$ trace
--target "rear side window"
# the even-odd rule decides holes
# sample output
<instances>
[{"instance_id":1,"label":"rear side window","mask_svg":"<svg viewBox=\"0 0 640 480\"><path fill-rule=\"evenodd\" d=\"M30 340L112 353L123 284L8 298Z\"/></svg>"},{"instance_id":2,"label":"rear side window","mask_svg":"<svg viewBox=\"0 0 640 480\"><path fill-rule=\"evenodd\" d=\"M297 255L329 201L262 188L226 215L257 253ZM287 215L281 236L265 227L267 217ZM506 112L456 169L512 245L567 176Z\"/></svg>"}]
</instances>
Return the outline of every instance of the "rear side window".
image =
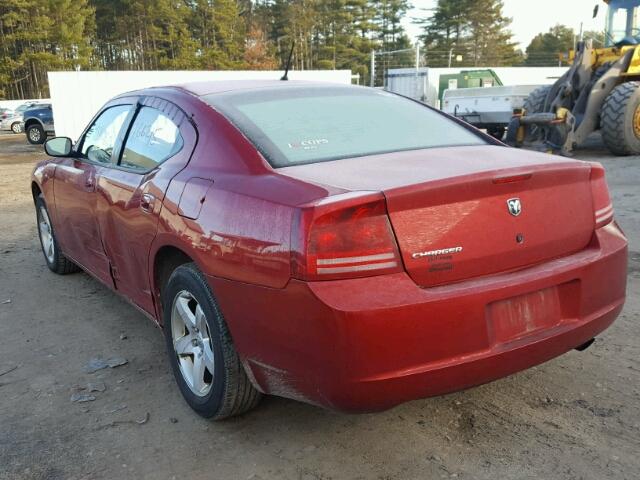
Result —
<instances>
[{"instance_id":1,"label":"rear side window","mask_svg":"<svg viewBox=\"0 0 640 480\"><path fill-rule=\"evenodd\" d=\"M382 91L364 88L332 87L283 87L262 90L235 92L208 96L203 98L228 117L254 144L274 167L279 167L406 150L413 150L436 147L485 144L484 139L455 122L419 103Z\"/></svg>"},{"instance_id":2,"label":"rear side window","mask_svg":"<svg viewBox=\"0 0 640 480\"><path fill-rule=\"evenodd\" d=\"M159 110L149 107L142 107L136 116L128 135L123 151L120 163L121 166L142 171L147 171L152 169L177 153L182 149L184 142L177 125Z\"/></svg>"}]
</instances>

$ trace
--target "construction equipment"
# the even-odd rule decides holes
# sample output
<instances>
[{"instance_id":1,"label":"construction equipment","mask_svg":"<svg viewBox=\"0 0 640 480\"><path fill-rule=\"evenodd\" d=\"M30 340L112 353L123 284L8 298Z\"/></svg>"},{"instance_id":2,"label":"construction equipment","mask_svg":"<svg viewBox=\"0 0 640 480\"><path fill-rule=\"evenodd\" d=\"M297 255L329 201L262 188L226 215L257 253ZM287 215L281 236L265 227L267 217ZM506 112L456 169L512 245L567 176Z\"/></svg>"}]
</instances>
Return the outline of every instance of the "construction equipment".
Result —
<instances>
[{"instance_id":1,"label":"construction equipment","mask_svg":"<svg viewBox=\"0 0 640 480\"><path fill-rule=\"evenodd\" d=\"M568 71L552 85L540 87L529 95L521 112L513 117L508 128L506 141L511 145L520 146L570 155L574 149L582 144L593 131L601 130L603 140L610 151L617 155L631 155L640 154L640 27L640 0L604 0L607 5L607 16L605 32L605 44L599 48L594 46L592 41L578 42L576 49L569 54L572 64ZM594 18L598 15L599 7L594 8Z\"/></svg>"}]
</instances>

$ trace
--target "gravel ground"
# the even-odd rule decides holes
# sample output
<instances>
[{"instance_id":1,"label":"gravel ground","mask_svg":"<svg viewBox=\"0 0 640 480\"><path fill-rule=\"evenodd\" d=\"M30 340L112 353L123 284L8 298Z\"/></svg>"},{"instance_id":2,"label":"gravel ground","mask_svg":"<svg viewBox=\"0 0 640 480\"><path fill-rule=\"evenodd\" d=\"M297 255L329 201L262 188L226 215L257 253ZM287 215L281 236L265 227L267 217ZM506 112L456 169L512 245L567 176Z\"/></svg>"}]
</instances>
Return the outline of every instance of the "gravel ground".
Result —
<instances>
[{"instance_id":1,"label":"gravel ground","mask_svg":"<svg viewBox=\"0 0 640 480\"><path fill-rule=\"evenodd\" d=\"M281 398L266 398L258 409L242 417L215 424L194 415L182 400L170 372L161 332L135 309L84 273L59 278L47 270L37 241L34 214L29 191L29 174L43 149L25 144L24 136L0 135L0 479L180 479L421 479L444 478L491 479L638 479L640 468L640 296L640 157L614 158L595 140L592 146L577 153L578 158L601 161L606 166L619 222L630 238L629 295L623 315L587 351L570 353L540 366L496 382L456 394L411 402L383 413L354 416L338 414ZM88 374L83 371L90 358L126 357L128 364ZM77 392L93 396L96 400L82 403L69 400ZM90 382L96 391L79 390Z\"/></svg>"}]
</instances>

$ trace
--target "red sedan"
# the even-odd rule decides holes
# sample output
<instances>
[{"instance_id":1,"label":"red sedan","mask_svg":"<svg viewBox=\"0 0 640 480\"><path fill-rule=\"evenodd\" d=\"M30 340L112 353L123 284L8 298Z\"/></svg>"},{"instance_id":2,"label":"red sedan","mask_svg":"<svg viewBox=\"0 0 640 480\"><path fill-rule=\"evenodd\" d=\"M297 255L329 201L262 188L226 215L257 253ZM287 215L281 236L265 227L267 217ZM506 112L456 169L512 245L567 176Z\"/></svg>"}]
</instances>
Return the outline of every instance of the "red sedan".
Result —
<instances>
[{"instance_id":1,"label":"red sedan","mask_svg":"<svg viewBox=\"0 0 640 480\"><path fill-rule=\"evenodd\" d=\"M42 249L49 269L61 275L83 269L126 298L164 329L172 369L187 403L202 416L222 419L254 408L263 393L287 397L342 411L357 412L387 409L402 402L467 388L525 369L576 348L584 348L616 319L625 302L627 241L617 225L601 165L508 148L485 134L419 103L374 89L323 84L276 82L203 83L143 90L122 95L105 104L76 143L60 137L47 141L46 152L56 158L39 163L31 180Z\"/></svg>"}]
</instances>

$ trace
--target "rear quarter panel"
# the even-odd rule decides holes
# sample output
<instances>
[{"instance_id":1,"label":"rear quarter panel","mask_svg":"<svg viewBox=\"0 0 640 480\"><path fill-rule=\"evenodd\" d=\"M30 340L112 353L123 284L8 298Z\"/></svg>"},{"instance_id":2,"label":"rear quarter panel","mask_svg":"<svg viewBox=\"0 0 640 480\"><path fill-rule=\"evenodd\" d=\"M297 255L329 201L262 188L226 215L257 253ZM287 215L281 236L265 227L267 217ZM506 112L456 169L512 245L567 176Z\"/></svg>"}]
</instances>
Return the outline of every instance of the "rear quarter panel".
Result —
<instances>
[{"instance_id":1,"label":"rear quarter panel","mask_svg":"<svg viewBox=\"0 0 640 480\"><path fill-rule=\"evenodd\" d=\"M277 288L283 288L290 276L289 258L289 244L293 211L291 207L225 190L214 183L205 196L199 216L195 220L178 214L178 203L170 199L179 198L187 179L174 179L166 198L161 215L161 223L154 247L158 249L166 245L172 245L186 252L207 275Z\"/></svg>"},{"instance_id":2,"label":"rear quarter panel","mask_svg":"<svg viewBox=\"0 0 640 480\"><path fill-rule=\"evenodd\" d=\"M195 96L178 104L193 118L198 130L198 142L188 166L173 178L164 198L157 235L152 246L150 266L160 249L166 246L173 246L188 254L205 274L209 276L274 288L284 288L290 279L290 244L293 216L296 206L343 190L318 186L279 174L271 168L248 140L222 116ZM200 190L198 201L202 204L196 219L191 215L180 215L186 211L193 212L194 197L181 210L181 199L190 197L184 193L186 184L190 188L196 187ZM202 188L204 180L210 183L209 188Z\"/></svg>"}]
</instances>

